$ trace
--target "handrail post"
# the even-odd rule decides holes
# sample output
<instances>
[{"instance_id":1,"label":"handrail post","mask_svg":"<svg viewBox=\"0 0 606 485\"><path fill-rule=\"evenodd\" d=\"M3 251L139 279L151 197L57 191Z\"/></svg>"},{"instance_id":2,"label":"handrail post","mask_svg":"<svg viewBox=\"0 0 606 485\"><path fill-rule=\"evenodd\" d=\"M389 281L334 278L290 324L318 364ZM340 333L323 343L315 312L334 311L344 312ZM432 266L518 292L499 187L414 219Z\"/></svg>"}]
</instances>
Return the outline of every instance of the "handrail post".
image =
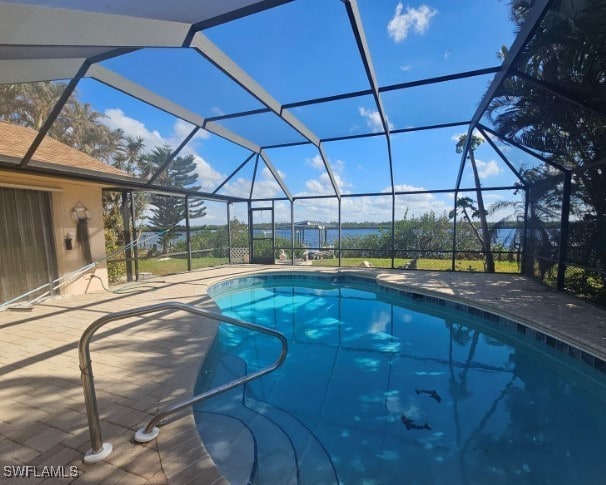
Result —
<instances>
[{"instance_id":1,"label":"handrail post","mask_svg":"<svg viewBox=\"0 0 606 485\"><path fill-rule=\"evenodd\" d=\"M90 356L89 345L92 334L97 327L91 332L87 331L92 327L89 327L84 333L81 338L79 346L80 369L85 401L91 444L91 448L85 455L83 459L84 463L92 464L102 461L112 452L113 448L110 443L103 443L98 409Z\"/></svg>"},{"instance_id":2,"label":"handrail post","mask_svg":"<svg viewBox=\"0 0 606 485\"><path fill-rule=\"evenodd\" d=\"M91 448L83 459L84 463L97 463L106 458L112 451L112 445L108 443L103 443L90 356L90 341L97 330L109 322L140 315L152 313L167 309L183 311L252 330L277 338L281 342L282 350L279 358L270 366L217 387L211 390L174 405L155 415L150 421L146 427L138 431L134 438L139 442L146 442L156 438L160 430L155 426L164 418L202 400L210 398L271 372L282 364L287 354L288 344L284 335L275 330L205 310L179 302L165 302L154 305L130 309L102 316L87 327L81 336L78 347L80 368L91 443Z\"/></svg>"}]
</instances>

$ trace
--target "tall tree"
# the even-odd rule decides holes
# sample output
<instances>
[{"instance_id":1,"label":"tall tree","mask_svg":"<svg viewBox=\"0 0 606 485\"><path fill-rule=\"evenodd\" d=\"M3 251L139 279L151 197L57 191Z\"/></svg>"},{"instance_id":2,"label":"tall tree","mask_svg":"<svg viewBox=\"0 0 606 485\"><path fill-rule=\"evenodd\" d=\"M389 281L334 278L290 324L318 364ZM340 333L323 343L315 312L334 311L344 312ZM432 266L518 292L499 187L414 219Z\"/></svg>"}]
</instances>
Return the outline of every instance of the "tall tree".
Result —
<instances>
[{"instance_id":1,"label":"tall tree","mask_svg":"<svg viewBox=\"0 0 606 485\"><path fill-rule=\"evenodd\" d=\"M595 259L581 264L606 269L606 115L606 96L604 90L606 79L606 5L603 0L560 0L554 2L521 54L516 69L538 80L539 84L531 82L526 77L513 75L506 80L488 107L488 113L496 131L519 143L538 151L564 167L578 170L573 177L574 190L584 205L584 220L588 227L585 232L595 234L593 242ZM532 5L532 0L512 0L511 5L511 17L519 27L523 24ZM569 99L555 95L557 91Z\"/></svg>"},{"instance_id":2,"label":"tall tree","mask_svg":"<svg viewBox=\"0 0 606 485\"><path fill-rule=\"evenodd\" d=\"M163 253L167 252L170 241L175 238L177 230L176 226L184 220L186 213L185 198L169 197L158 194L152 194L150 198L151 212L149 219L151 230L161 232L162 249ZM196 183L199 175L195 172L196 166L194 154L183 156L178 156L171 161L167 168L163 169L154 183L162 186L172 188L184 188L195 191L200 188ZM169 160L172 154L171 146L165 145L157 148L143 157L149 168L150 173L154 173L164 166ZM200 218L206 216L206 210L203 199L189 202L189 218Z\"/></svg>"},{"instance_id":3,"label":"tall tree","mask_svg":"<svg viewBox=\"0 0 606 485\"><path fill-rule=\"evenodd\" d=\"M8 84L0 85L0 119L16 124L29 127L39 131L47 117L66 87L65 83L46 81L42 82L15 84ZM60 117L56 123L58 132L62 131L62 120Z\"/></svg>"},{"instance_id":4,"label":"tall tree","mask_svg":"<svg viewBox=\"0 0 606 485\"><path fill-rule=\"evenodd\" d=\"M475 158L475 151L479 145L483 142L482 138L472 135L467 156L471 164L475 182L477 203L478 205L477 214L480 220L481 227L482 243L485 260L486 272L495 273L495 268L494 259L491 248L491 235L487 220L487 212L485 209L477 164ZM465 147L467 140L467 135L459 135L456 147L456 153L462 153Z\"/></svg>"},{"instance_id":5,"label":"tall tree","mask_svg":"<svg viewBox=\"0 0 606 485\"><path fill-rule=\"evenodd\" d=\"M460 210L471 229L475 237L479 243L483 246L483 241L482 237L479 232L472 220L473 217L478 217L479 213L477 208L473 204L473 200L468 197L461 197L457 199L457 210L455 211L454 209L449 212L449 218L453 219L456 215L459 209Z\"/></svg>"},{"instance_id":6,"label":"tall tree","mask_svg":"<svg viewBox=\"0 0 606 485\"><path fill-rule=\"evenodd\" d=\"M68 100L48 132L49 136L65 144L107 163L112 163L115 155L119 152L124 133L120 130L112 130L100 122L105 115L94 110L90 104L79 102L76 92ZM0 85L0 119L12 123L29 127L37 131L40 129L66 87L66 83L46 81L42 82Z\"/></svg>"},{"instance_id":7,"label":"tall tree","mask_svg":"<svg viewBox=\"0 0 606 485\"><path fill-rule=\"evenodd\" d=\"M141 176L143 161L143 152L145 147L143 138L139 137L125 136L121 130L116 130L113 132L120 135L111 156L113 165L131 175L136 176ZM111 227L115 228L118 234L122 234L123 227L121 209L122 211L122 197L120 192L104 192L104 212L106 215L106 228ZM135 218L140 221L147 205L148 197L146 193L141 192L133 193L135 204ZM142 226L139 223L139 234L142 230Z\"/></svg>"},{"instance_id":8,"label":"tall tree","mask_svg":"<svg viewBox=\"0 0 606 485\"><path fill-rule=\"evenodd\" d=\"M62 117L63 132L59 133L53 129L48 134L75 148L93 157L109 163L115 162L114 157L121 150L124 134L121 129L113 130L102 124L103 114L94 110L89 103L82 103L74 99L64 107Z\"/></svg>"},{"instance_id":9,"label":"tall tree","mask_svg":"<svg viewBox=\"0 0 606 485\"><path fill-rule=\"evenodd\" d=\"M144 139L139 136L135 137L131 136L126 136L124 139L124 143L125 165L124 170L132 174L142 171L144 163L143 161Z\"/></svg>"}]
</instances>

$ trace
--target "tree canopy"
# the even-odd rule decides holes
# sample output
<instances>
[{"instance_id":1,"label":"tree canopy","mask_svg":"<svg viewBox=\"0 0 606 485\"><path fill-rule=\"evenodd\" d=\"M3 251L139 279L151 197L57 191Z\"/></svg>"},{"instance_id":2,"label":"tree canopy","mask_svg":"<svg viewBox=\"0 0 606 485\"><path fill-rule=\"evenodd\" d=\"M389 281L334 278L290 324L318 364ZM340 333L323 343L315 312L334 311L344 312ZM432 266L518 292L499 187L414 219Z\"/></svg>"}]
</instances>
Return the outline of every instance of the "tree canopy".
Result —
<instances>
[{"instance_id":1,"label":"tree canopy","mask_svg":"<svg viewBox=\"0 0 606 485\"><path fill-rule=\"evenodd\" d=\"M171 160L172 150L170 146L166 145L154 149L143 157L147 170L153 174L160 170L156 182L166 187L177 188L186 188L194 191L200 189L196 184L199 175L195 172L196 166L194 155L178 156ZM168 244L175 236L178 224L186 218L186 206L185 199L181 197L170 197L159 194L151 194L150 199L151 206L149 220L151 230L161 232L162 249L165 254L168 250ZM200 198L189 202L189 215L192 219L206 216L206 209L203 202Z\"/></svg>"},{"instance_id":2,"label":"tree canopy","mask_svg":"<svg viewBox=\"0 0 606 485\"><path fill-rule=\"evenodd\" d=\"M512 72L490 103L487 117L500 135L529 148L546 158L552 165L571 172L571 219L574 230L570 234L577 239L568 242L568 262L602 271L606 269L606 129L606 99L604 88L606 81L606 4L601 0L555 0L520 56ZM557 171L550 167L538 170L522 167L522 172L530 188L529 224L531 228L527 250L545 258L554 258L554 237L539 226L555 216L553 209L562 207L563 193L563 177L556 175ZM522 26L533 3L529 0L512 0L511 5L511 17L518 26Z\"/></svg>"}]
</instances>

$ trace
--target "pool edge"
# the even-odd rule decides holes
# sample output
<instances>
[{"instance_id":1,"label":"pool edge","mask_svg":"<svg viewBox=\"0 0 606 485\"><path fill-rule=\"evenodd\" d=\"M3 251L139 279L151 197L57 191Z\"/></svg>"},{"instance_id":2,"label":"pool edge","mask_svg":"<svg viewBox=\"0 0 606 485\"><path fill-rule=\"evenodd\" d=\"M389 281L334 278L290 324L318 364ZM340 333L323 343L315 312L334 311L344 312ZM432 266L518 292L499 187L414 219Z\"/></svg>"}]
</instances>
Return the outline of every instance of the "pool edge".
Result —
<instances>
[{"instance_id":1,"label":"pool edge","mask_svg":"<svg viewBox=\"0 0 606 485\"><path fill-rule=\"evenodd\" d=\"M268 279L275 275L285 278L289 275L299 276L305 274L320 273L311 277L311 280L324 280L342 275L349 275L354 280L371 280L380 287L386 289L392 289L406 297L414 299L414 295L422 295L431 299L435 299L434 303L453 307L457 309L486 319L501 326L508 326L520 333L526 333L527 328L535 333L536 340L541 341L547 346L552 347L569 355L573 358L601 372L606 374L606 349L602 349L597 346L592 346L570 334L531 320L521 315L507 311L496 304L488 304L463 296L449 294L421 286L408 284L404 281L398 281L388 280L392 276L400 276L407 273L400 271L390 271L379 268L322 268L321 270L308 268L285 268L276 269L272 268L264 271L250 273L245 275L220 278L208 285L208 291L220 284L248 278ZM529 284L535 281L522 276Z\"/></svg>"},{"instance_id":2,"label":"pool edge","mask_svg":"<svg viewBox=\"0 0 606 485\"><path fill-rule=\"evenodd\" d=\"M589 354L592 358L601 360L605 367L597 369L606 373L606 347L604 350L589 348L572 336L559 332L518 315L507 312L496 306L486 304L464 296L448 295L419 284L411 284L406 281L397 280L397 282L388 278L409 276L415 273L378 268L340 268L294 267L278 268L246 265L238 266L239 274L217 275L206 281L204 291L204 306L208 305L213 312L218 310L208 290L219 283L249 277L279 275L284 276L291 274L297 275L314 273L322 275L326 278L342 275L353 275L372 280L379 286L405 292L443 300L493 314L505 319L518 322L549 337L576 347L582 352ZM180 431L169 429L177 423L165 428L158 439L158 449L163 469L169 483L184 483L184 467L192 471L191 478L207 477L211 479L203 483L224 484L228 483L212 460L199 435L192 410L178 424ZM193 395L194 386L199 371L206 357L208 349L201 349L197 367L189 366L187 372L189 376L183 376L188 380L190 395ZM173 451L173 458L176 453L169 448L174 444L175 436L183 436L184 432L188 439L187 443L181 446L182 453L174 463L170 463L171 467L165 462L167 451ZM532 279L520 276L527 284L537 284ZM172 473L170 469L179 463L178 471ZM588 365L586 361L576 358ZM438 274L444 277L444 272Z\"/></svg>"}]
</instances>

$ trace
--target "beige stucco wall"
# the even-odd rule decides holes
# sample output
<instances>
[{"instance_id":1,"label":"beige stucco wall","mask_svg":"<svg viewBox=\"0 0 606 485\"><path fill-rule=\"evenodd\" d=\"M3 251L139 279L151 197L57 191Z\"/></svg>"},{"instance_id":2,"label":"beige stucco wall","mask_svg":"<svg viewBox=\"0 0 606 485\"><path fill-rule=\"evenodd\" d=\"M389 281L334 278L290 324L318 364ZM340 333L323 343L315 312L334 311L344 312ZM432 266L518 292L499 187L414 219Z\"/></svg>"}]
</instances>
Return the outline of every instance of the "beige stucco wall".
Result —
<instances>
[{"instance_id":1,"label":"beige stucco wall","mask_svg":"<svg viewBox=\"0 0 606 485\"><path fill-rule=\"evenodd\" d=\"M92 257L96 261L105 257L105 249L102 204L102 186L98 184L38 176L0 170L0 185L18 188L26 188L34 190L46 190L51 192L58 271L61 276L81 268L87 264L83 257L80 245L76 240L76 223L72 220L71 213L72 208L80 202L88 209L91 215L91 219L88 224ZM101 262L95 269L88 272L69 285L61 289L61 295L73 295L102 290L101 281L107 287L108 283L106 266L105 262ZM65 243L65 236L71 232L73 249L67 251ZM91 274L97 276L102 280L91 278Z\"/></svg>"}]
</instances>

